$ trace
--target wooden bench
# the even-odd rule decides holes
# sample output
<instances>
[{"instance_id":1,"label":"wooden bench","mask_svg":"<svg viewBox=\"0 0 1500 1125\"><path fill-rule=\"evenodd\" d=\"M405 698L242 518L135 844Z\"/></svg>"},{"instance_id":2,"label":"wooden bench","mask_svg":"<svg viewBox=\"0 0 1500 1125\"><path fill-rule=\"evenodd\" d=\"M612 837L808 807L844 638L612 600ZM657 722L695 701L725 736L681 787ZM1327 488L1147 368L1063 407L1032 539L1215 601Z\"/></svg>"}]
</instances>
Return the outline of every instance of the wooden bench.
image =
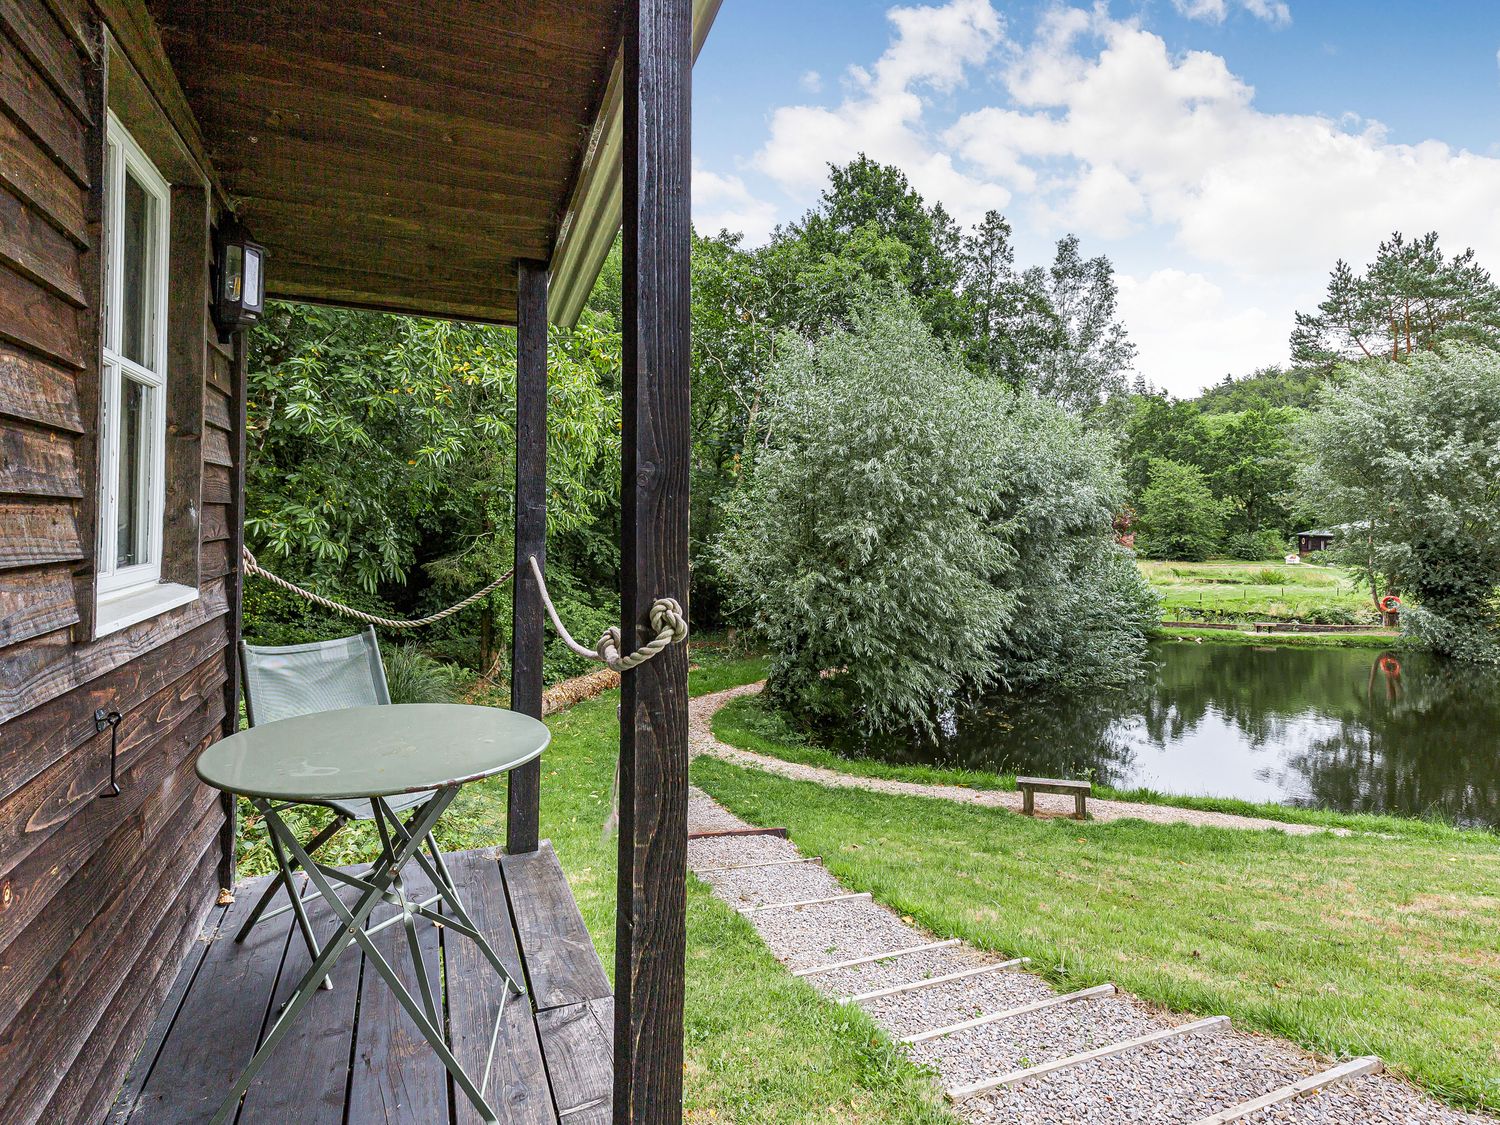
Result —
<instances>
[{"instance_id":1,"label":"wooden bench","mask_svg":"<svg viewBox=\"0 0 1500 1125\"><path fill-rule=\"evenodd\" d=\"M1086 819L1086 799L1091 793L1091 784L1086 781L1065 780L1027 777L1018 777L1016 781L1017 789L1022 793L1023 803L1022 810L1024 815L1035 816L1035 793L1042 792L1067 795L1072 794L1075 800L1075 818L1081 820Z\"/></svg>"}]
</instances>

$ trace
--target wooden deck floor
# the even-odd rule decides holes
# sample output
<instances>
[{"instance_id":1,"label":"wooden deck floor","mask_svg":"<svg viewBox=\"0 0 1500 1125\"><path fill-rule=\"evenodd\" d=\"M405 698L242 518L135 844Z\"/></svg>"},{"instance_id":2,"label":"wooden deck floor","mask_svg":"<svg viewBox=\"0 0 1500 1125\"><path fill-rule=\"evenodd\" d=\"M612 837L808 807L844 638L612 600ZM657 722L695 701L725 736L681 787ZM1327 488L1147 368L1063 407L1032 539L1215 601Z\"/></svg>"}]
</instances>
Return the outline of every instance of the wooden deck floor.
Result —
<instances>
[{"instance_id":1,"label":"wooden deck floor","mask_svg":"<svg viewBox=\"0 0 1500 1125\"><path fill-rule=\"evenodd\" d=\"M446 857L465 904L507 965L524 973L532 1003L508 1003L488 1095L502 1122L596 1125L610 1121L613 1003L608 981L550 844L529 856L498 856L492 851L463 852ZM343 955L333 971L334 990L318 992L250 1089L239 1112L238 1125L432 1125L477 1123L480 1119L385 985L356 949ZM198 947L189 956L108 1120L114 1125L182 1125L208 1121L309 963L307 949L293 930L289 913L259 925L242 945L231 940L266 880L241 884L233 904L213 909ZM450 931L423 925L427 956L443 969L445 1011L455 1052L472 1074L481 1074L502 986L471 942ZM404 932L398 924L375 935L384 956L399 968L412 968ZM332 912L322 906L313 923L324 931L331 928ZM424 890L408 878L409 892Z\"/></svg>"}]
</instances>

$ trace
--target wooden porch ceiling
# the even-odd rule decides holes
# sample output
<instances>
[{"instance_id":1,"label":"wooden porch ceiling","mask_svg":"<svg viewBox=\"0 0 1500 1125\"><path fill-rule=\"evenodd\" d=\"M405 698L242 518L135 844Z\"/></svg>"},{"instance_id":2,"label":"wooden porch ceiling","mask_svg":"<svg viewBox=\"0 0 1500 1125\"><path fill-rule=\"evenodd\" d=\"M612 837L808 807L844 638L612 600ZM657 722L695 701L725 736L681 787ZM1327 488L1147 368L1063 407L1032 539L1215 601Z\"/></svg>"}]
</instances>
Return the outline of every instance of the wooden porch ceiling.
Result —
<instances>
[{"instance_id":1,"label":"wooden porch ceiling","mask_svg":"<svg viewBox=\"0 0 1500 1125\"><path fill-rule=\"evenodd\" d=\"M575 193L618 54L622 5L616 0L459 0L421 5L385 0L308 5L302 0L264 0L246 6L200 0L149 0L168 55L204 135L215 173L255 237L268 247L268 290L274 296L396 311L515 323L517 260L550 260Z\"/></svg>"}]
</instances>

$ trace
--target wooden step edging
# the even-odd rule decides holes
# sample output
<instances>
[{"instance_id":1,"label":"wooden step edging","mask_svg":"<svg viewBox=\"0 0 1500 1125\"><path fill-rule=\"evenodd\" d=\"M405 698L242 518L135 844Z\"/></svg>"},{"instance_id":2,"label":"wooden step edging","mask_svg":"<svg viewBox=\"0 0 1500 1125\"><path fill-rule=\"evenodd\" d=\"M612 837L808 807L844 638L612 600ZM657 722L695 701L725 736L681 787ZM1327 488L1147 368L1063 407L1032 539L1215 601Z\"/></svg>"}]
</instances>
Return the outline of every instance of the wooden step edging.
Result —
<instances>
[{"instance_id":1,"label":"wooden step edging","mask_svg":"<svg viewBox=\"0 0 1500 1125\"><path fill-rule=\"evenodd\" d=\"M961 943L960 939L954 938L873 955L796 970L790 974L794 977L804 977L821 973L871 964L912 954L952 947Z\"/></svg>"},{"instance_id":2,"label":"wooden step edging","mask_svg":"<svg viewBox=\"0 0 1500 1125\"><path fill-rule=\"evenodd\" d=\"M858 900L869 900L873 897L870 892L859 892L812 899L760 905L738 908L743 915L773 910L799 908L809 906L823 905Z\"/></svg>"},{"instance_id":3,"label":"wooden step edging","mask_svg":"<svg viewBox=\"0 0 1500 1125\"><path fill-rule=\"evenodd\" d=\"M945 1094L950 1101L956 1103L1000 1087L1014 1084L1061 1070L1166 1040L1204 1033L1227 1026L1230 1022L1229 1017L1220 1015L1161 1030L1103 1047L1048 1062L968 1085L949 1088Z\"/></svg>"},{"instance_id":4,"label":"wooden step edging","mask_svg":"<svg viewBox=\"0 0 1500 1125\"><path fill-rule=\"evenodd\" d=\"M787 865L806 864L822 864L822 857L800 857L798 858L714 867L692 869L693 874L700 876L717 873L737 871Z\"/></svg>"},{"instance_id":5,"label":"wooden step edging","mask_svg":"<svg viewBox=\"0 0 1500 1125\"><path fill-rule=\"evenodd\" d=\"M987 973L1011 969L1030 962L1030 958L1022 957L1007 961L986 965L879 989L838 999L839 1004L844 1005L882 998L889 996L934 986Z\"/></svg>"},{"instance_id":6,"label":"wooden step edging","mask_svg":"<svg viewBox=\"0 0 1500 1125\"><path fill-rule=\"evenodd\" d=\"M1073 1002L1115 994L1118 988L1112 983L1107 984L1048 998L1009 1009L986 1014L966 1021L906 1036L897 1041L903 1044L915 1044L942 1037L975 1027L997 1022Z\"/></svg>"},{"instance_id":7,"label":"wooden step edging","mask_svg":"<svg viewBox=\"0 0 1500 1125\"><path fill-rule=\"evenodd\" d=\"M1354 1059L1317 1074L1309 1076L1264 1095L1201 1119L1194 1125L1221 1125L1240 1120L1262 1109L1276 1105L1354 1077L1376 1074L1383 1070L1383 1061L1374 1055Z\"/></svg>"}]
</instances>

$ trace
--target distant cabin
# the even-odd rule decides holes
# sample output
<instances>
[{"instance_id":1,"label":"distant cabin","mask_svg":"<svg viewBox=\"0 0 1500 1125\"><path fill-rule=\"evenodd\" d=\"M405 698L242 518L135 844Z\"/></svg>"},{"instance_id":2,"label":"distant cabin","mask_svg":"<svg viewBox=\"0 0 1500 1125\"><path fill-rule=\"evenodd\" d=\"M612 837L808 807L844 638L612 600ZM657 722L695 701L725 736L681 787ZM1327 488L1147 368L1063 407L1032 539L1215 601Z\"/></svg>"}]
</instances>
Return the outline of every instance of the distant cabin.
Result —
<instances>
[{"instance_id":1,"label":"distant cabin","mask_svg":"<svg viewBox=\"0 0 1500 1125\"><path fill-rule=\"evenodd\" d=\"M1336 534L1333 530L1310 530L1297 533L1298 555L1304 558L1311 554L1325 550L1331 546Z\"/></svg>"}]
</instances>

